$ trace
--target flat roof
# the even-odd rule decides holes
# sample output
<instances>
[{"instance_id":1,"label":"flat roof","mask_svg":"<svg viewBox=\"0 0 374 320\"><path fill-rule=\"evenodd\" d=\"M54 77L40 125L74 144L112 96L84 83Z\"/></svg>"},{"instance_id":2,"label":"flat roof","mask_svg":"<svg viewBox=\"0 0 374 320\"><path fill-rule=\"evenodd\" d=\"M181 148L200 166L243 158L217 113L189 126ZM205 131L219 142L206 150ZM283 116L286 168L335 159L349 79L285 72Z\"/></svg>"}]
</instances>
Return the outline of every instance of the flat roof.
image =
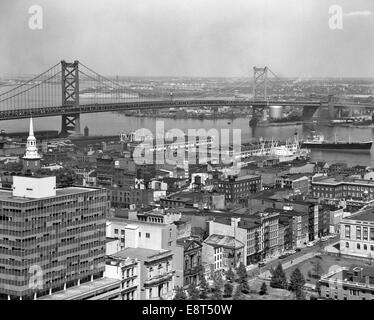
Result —
<instances>
[{"instance_id":1,"label":"flat roof","mask_svg":"<svg viewBox=\"0 0 374 320\"><path fill-rule=\"evenodd\" d=\"M82 295L86 295L91 293L93 294L97 290L110 286L114 285L118 285L122 282L118 279L104 278L97 279L89 282L84 283L79 286L75 286L62 291L57 292L50 295L44 296L37 299L40 300L68 300L79 299Z\"/></svg>"},{"instance_id":2,"label":"flat roof","mask_svg":"<svg viewBox=\"0 0 374 320\"><path fill-rule=\"evenodd\" d=\"M374 222L374 210L372 209L364 212L358 213L345 218L345 219L352 220L365 221Z\"/></svg>"},{"instance_id":3,"label":"flat roof","mask_svg":"<svg viewBox=\"0 0 374 320\"><path fill-rule=\"evenodd\" d=\"M13 196L13 191L9 189L0 189L0 201L7 201L18 202L18 203L45 199L52 198L69 195L88 192L98 190L102 190L102 188L97 188L78 186L71 186L73 187L57 188L56 191L56 196L41 198L19 197Z\"/></svg>"},{"instance_id":4,"label":"flat roof","mask_svg":"<svg viewBox=\"0 0 374 320\"><path fill-rule=\"evenodd\" d=\"M156 256L161 255L172 253L170 250L166 250L164 249L158 250L143 248L134 248L128 247L110 256L113 257L125 258L129 257L132 258L136 258L143 261L146 260L150 259Z\"/></svg>"},{"instance_id":5,"label":"flat roof","mask_svg":"<svg viewBox=\"0 0 374 320\"><path fill-rule=\"evenodd\" d=\"M356 184L363 185L374 185L374 181L372 180L359 179L355 178L343 177L324 177L322 178L316 178L311 182L314 184L332 184L336 185L343 184L351 184L358 185Z\"/></svg>"}]
</instances>

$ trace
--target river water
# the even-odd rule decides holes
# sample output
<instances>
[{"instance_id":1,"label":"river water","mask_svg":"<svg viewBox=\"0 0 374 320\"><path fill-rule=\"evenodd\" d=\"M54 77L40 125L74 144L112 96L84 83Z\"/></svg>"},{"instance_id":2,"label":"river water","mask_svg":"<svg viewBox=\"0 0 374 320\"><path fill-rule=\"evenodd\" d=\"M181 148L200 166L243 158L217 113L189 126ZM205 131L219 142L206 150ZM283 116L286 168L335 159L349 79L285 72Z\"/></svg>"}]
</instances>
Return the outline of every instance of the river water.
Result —
<instances>
[{"instance_id":1,"label":"river water","mask_svg":"<svg viewBox=\"0 0 374 320\"><path fill-rule=\"evenodd\" d=\"M171 119L159 118L161 119L138 117L129 117L119 113L109 113L85 114L81 115L81 131L86 125L89 129L90 135L118 135L122 132L129 132L145 128L155 133L156 121L163 121L165 131L173 128L177 128L187 132L188 129L198 129L202 128L208 130L212 128L221 129L241 129L242 142L248 141L254 138L270 138L274 137L281 140L285 140L293 136L296 130L300 136L306 137L310 135L311 125L301 125L258 127L254 129L250 127L248 118L208 120L190 119ZM328 163L341 162L345 162L349 165L364 165L374 167L374 161L373 152L356 152L312 151L312 160L328 161ZM335 135L338 140L346 140L351 139L351 141L371 140L373 133L371 128L358 128L321 126L316 128L317 132L323 134L326 139L334 139ZM56 117L40 118L34 119L34 126L35 130L60 130L61 124L61 116ZM9 120L0 122L0 128L8 132L28 131L28 119L22 119L20 120Z\"/></svg>"}]
</instances>

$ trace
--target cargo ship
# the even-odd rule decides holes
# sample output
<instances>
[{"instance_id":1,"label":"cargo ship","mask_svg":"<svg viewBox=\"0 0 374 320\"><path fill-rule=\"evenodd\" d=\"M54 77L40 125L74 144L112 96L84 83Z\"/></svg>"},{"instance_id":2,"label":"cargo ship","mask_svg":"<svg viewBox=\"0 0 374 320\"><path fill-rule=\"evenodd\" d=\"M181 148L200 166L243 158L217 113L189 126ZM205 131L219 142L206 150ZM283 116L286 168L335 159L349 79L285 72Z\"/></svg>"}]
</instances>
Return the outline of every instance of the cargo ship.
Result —
<instances>
[{"instance_id":1,"label":"cargo ship","mask_svg":"<svg viewBox=\"0 0 374 320\"><path fill-rule=\"evenodd\" d=\"M313 131L312 137L302 142L301 148L314 149L332 150L336 151L341 150L350 151L354 150L359 151L370 151L372 145L372 141L355 141L357 142L351 141L337 141L338 140L331 141L325 140L323 135L315 134Z\"/></svg>"}]
</instances>

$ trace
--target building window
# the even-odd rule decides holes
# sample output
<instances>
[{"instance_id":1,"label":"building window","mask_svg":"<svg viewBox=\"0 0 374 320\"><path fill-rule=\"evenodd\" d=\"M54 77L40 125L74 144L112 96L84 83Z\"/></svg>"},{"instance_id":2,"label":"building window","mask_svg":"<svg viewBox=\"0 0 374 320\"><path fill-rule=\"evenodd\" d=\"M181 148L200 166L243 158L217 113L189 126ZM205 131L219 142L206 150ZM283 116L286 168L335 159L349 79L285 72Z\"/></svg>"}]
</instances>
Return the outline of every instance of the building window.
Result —
<instances>
[{"instance_id":1,"label":"building window","mask_svg":"<svg viewBox=\"0 0 374 320\"><path fill-rule=\"evenodd\" d=\"M370 228L370 240L373 241L374 241L374 228Z\"/></svg>"},{"instance_id":2,"label":"building window","mask_svg":"<svg viewBox=\"0 0 374 320\"><path fill-rule=\"evenodd\" d=\"M118 229L114 229L114 234L118 235L119 230Z\"/></svg>"},{"instance_id":3,"label":"building window","mask_svg":"<svg viewBox=\"0 0 374 320\"><path fill-rule=\"evenodd\" d=\"M150 233L146 233L146 238L150 238Z\"/></svg>"},{"instance_id":4,"label":"building window","mask_svg":"<svg viewBox=\"0 0 374 320\"><path fill-rule=\"evenodd\" d=\"M368 240L368 227L363 227L363 240Z\"/></svg>"},{"instance_id":5,"label":"building window","mask_svg":"<svg viewBox=\"0 0 374 320\"><path fill-rule=\"evenodd\" d=\"M141 237L141 232L139 232L139 237Z\"/></svg>"},{"instance_id":6,"label":"building window","mask_svg":"<svg viewBox=\"0 0 374 320\"><path fill-rule=\"evenodd\" d=\"M121 230L121 235L124 235L125 234L125 230Z\"/></svg>"},{"instance_id":7,"label":"building window","mask_svg":"<svg viewBox=\"0 0 374 320\"><path fill-rule=\"evenodd\" d=\"M368 245L364 244L364 250L367 250L367 246Z\"/></svg>"},{"instance_id":8,"label":"building window","mask_svg":"<svg viewBox=\"0 0 374 320\"><path fill-rule=\"evenodd\" d=\"M357 243L357 249L361 250L360 249L361 247L359 243Z\"/></svg>"},{"instance_id":9,"label":"building window","mask_svg":"<svg viewBox=\"0 0 374 320\"><path fill-rule=\"evenodd\" d=\"M346 248L349 248L349 242L346 242L345 246L346 244Z\"/></svg>"},{"instance_id":10,"label":"building window","mask_svg":"<svg viewBox=\"0 0 374 320\"><path fill-rule=\"evenodd\" d=\"M361 240L361 228L362 227L358 226L356 228L356 238L357 240Z\"/></svg>"},{"instance_id":11,"label":"building window","mask_svg":"<svg viewBox=\"0 0 374 320\"><path fill-rule=\"evenodd\" d=\"M349 225L345 225L345 237L349 239L350 239L350 226Z\"/></svg>"}]
</instances>

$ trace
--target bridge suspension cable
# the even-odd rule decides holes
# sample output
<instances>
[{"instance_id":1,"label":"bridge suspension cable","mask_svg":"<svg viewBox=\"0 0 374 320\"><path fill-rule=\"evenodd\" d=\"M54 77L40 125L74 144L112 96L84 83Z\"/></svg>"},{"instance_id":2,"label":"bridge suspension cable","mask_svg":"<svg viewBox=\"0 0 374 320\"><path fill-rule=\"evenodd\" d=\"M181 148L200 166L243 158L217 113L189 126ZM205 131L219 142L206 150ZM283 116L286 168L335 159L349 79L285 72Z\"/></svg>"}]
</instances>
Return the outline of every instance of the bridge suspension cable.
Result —
<instances>
[{"instance_id":1,"label":"bridge suspension cable","mask_svg":"<svg viewBox=\"0 0 374 320\"><path fill-rule=\"evenodd\" d=\"M37 79L42 77L42 76L46 74L58 66L59 66L59 63L57 63L57 64L53 66L44 72L25 82L16 87L13 88L5 92L1 93L0 92L0 96L8 94L18 89L19 88L34 82L38 80Z\"/></svg>"},{"instance_id":2,"label":"bridge suspension cable","mask_svg":"<svg viewBox=\"0 0 374 320\"><path fill-rule=\"evenodd\" d=\"M20 84L10 84L11 88L5 92L3 87L0 88L3 92L0 93L0 111L13 110L38 109L61 105L61 69L58 63L40 74L26 81L24 81Z\"/></svg>"}]
</instances>

